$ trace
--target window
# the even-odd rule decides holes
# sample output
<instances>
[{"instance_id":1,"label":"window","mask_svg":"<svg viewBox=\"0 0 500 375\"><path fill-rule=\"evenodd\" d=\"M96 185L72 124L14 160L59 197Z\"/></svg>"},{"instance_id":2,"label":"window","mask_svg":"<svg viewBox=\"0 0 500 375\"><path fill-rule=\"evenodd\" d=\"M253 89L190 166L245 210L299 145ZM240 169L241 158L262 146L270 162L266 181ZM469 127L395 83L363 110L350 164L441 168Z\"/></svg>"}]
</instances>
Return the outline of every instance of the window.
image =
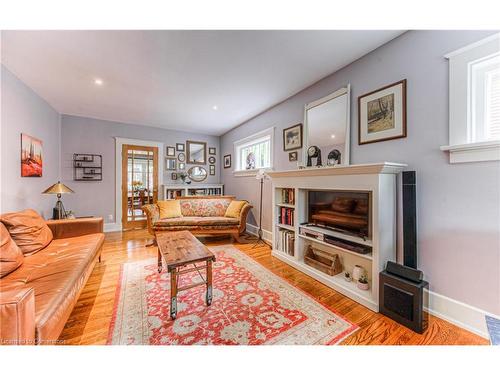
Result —
<instances>
[{"instance_id":1,"label":"window","mask_svg":"<svg viewBox=\"0 0 500 375\"><path fill-rule=\"evenodd\" d=\"M440 147L444 151L450 151L450 163L496 160L500 160L500 33L489 37L450 53L444 57L449 59L450 80L449 85L449 145Z\"/></svg>"},{"instance_id":2,"label":"window","mask_svg":"<svg viewBox=\"0 0 500 375\"><path fill-rule=\"evenodd\" d=\"M251 175L260 169L271 169L273 166L273 142L274 128L270 128L249 137L247 137L234 143L235 165L235 173L241 175Z\"/></svg>"}]
</instances>

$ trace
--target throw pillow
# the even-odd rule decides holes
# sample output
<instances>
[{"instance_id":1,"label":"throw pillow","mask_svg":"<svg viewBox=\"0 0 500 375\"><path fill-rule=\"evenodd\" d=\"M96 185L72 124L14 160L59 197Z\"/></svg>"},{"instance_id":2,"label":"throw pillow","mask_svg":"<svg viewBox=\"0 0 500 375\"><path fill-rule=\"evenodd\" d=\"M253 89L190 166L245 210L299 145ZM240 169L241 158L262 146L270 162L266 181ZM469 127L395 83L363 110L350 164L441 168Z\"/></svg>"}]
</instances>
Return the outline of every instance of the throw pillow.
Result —
<instances>
[{"instance_id":1,"label":"throw pillow","mask_svg":"<svg viewBox=\"0 0 500 375\"><path fill-rule=\"evenodd\" d=\"M25 256L31 255L43 249L52 241L53 237L52 232L45 222L45 220L34 210L29 209L18 212L10 213L1 215L0 220L6 227L14 241L21 250Z\"/></svg>"},{"instance_id":2,"label":"throw pillow","mask_svg":"<svg viewBox=\"0 0 500 375\"><path fill-rule=\"evenodd\" d=\"M0 222L0 279L15 270L23 263L24 258L22 252L16 244L12 239L8 231L4 225Z\"/></svg>"},{"instance_id":3,"label":"throw pillow","mask_svg":"<svg viewBox=\"0 0 500 375\"><path fill-rule=\"evenodd\" d=\"M182 217L181 209L179 200L167 200L165 201L158 201L157 204L159 208L159 215L160 219L168 219L173 218Z\"/></svg>"},{"instance_id":4,"label":"throw pillow","mask_svg":"<svg viewBox=\"0 0 500 375\"><path fill-rule=\"evenodd\" d=\"M225 217L235 218L239 218L241 213L242 208L244 207L247 202L245 201L244 201L232 200L225 212Z\"/></svg>"}]
</instances>

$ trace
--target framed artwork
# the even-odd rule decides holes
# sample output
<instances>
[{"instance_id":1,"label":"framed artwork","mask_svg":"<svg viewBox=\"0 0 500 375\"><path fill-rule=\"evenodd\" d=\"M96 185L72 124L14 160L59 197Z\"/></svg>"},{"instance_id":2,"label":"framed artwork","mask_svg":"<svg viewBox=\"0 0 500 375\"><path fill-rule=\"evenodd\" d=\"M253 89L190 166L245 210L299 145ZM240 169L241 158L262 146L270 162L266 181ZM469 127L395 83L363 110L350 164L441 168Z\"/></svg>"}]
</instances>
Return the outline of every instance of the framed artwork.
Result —
<instances>
[{"instance_id":1,"label":"framed artwork","mask_svg":"<svg viewBox=\"0 0 500 375\"><path fill-rule=\"evenodd\" d=\"M215 175L215 165L210 165L209 168L209 174L211 175Z\"/></svg>"},{"instance_id":2,"label":"framed artwork","mask_svg":"<svg viewBox=\"0 0 500 375\"><path fill-rule=\"evenodd\" d=\"M27 134L21 133L21 177L42 177L43 164L42 155L42 141Z\"/></svg>"},{"instance_id":3,"label":"framed artwork","mask_svg":"<svg viewBox=\"0 0 500 375\"><path fill-rule=\"evenodd\" d=\"M169 146L167 146L167 151L166 155L170 157L175 156L175 147Z\"/></svg>"},{"instance_id":4,"label":"framed artwork","mask_svg":"<svg viewBox=\"0 0 500 375\"><path fill-rule=\"evenodd\" d=\"M177 177L178 179L177 173L173 172L171 175L171 179L173 180L177 180Z\"/></svg>"},{"instance_id":5,"label":"framed artwork","mask_svg":"<svg viewBox=\"0 0 500 375\"><path fill-rule=\"evenodd\" d=\"M231 166L231 154L229 154L224 156L224 160L222 161L224 161L223 166L224 164L224 168L230 168Z\"/></svg>"},{"instance_id":6,"label":"framed artwork","mask_svg":"<svg viewBox=\"0 0 500 375\"><path fill-rule=\"evenodd\" d=\"M185 170L185 163L181 162L178 164L178 169L181 170Z\"/></svg>"},{"instance_id":7,"label":"framed artwork","mask_svg":"<svg viewBox=\"0 0 500 375\"><path fill-rule=\"evenodd\" d=\"M407 132L406 121L406 79L358 97L358 144L365 144L406 137Z\"/></svg>"},{"instance_id":8,"label":"framed artwork","mask_svg":"<svg viewBox=\"0 0 500 375\"><path fill-rule=\"evenodd\" d=\"M283 130L283 147L284 151L289 151L298 149L302 148L303 140L303 124L298 124L291 127L287 128Z\"/></svg>"},{"instance_id":9,"label":"framed artwork","mask_svg":"<svg viewBox=\"0 0 500 375\"><path fill-rule=\"evenodd\" d=\"M206 165L207 157L207 147L206 142L190 141L188 140L186 145L187 151L187 163L190 164L202 165Z\"/></svg>"},{"instance_id":10,"label":"framed artwork","mask_svg":"<svg viewBox=\"0 0 500 375\"><path fill-rule=\"evenodd\" d=\"M185 154L181 152L179 152L177 157L180 163L181 162L185 162Z\"/></svg>"},{"instance_id":11,"label":"framed artwork","mask_svg":"<svg viewBox=\"0 0 500 375\"><path fill-rule=\"evenodd\" d=\"M176 150L180 152L184 152L185 150L185 145L182 143L176 143Z\"/></svg>"},{"instance_id":12,"label":"framed artwork","mask_svg":"<svg viewBox=\"0 0 500 375\"><path fill-rule=\"evenodd\" d=\"M214 147L209 147L209 155L216 155L216 148Z\"/></svg>"},{"instance_id":13,"label":"framed artwork","mask_svg":"<svg viewBox=\"0 0 500 375\"><path fill-rule=\"evenodd\" d=\"M216 162L216 158L214 156L210 156L209 159L209 163L211 164L215 164Z\"/></svg>"},{"instance_id":14,"label":"framed artwork","mask_svg":"<svg viewBox=\"0 0 500 375\"><path fill-rule=\"evenodd\" d=\"M294 162L298 160L298 152L296 151L292 152L290 152L289 155L289 160L290 162Z\"/></svg>"},{"instance_id":15,"label":"framed artwork","mask_svg":"<svg viewBox=\"0 0 500 375\"><path fill-rule=\"evenodd\" d=\"M174 158L165 158L165 169L168 170L176 170L177 164L176 165L177 160Z\"/></svg>"}]
</instances>

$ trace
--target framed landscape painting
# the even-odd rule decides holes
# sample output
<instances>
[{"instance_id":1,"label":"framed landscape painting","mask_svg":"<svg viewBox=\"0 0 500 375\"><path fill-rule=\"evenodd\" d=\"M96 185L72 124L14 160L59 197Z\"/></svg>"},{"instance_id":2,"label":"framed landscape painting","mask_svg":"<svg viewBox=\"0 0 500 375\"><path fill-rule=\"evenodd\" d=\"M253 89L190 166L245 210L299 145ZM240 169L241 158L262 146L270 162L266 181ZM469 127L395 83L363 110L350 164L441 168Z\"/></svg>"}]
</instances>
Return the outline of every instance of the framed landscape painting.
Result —
<instances>
[{"instance_id":1,"label":"framed landscape painting","mask_svg":"<svg viewBox=\"0 0 500 375\"><path fill-rule=\"evenodd\" d=\"M288 151L302 148L303 136L303 124L298 124L291 127L287 128L283 130L283 149L285 152Z\"/></svg>"},{"instance_id":2,"label":"framed landscape painting","mask_svg":"<svg viewBox=\"0 0 500 375\"><path fill-rule=\"evenodd\" d=\"M22 133L21 136L21 177L42 177L43 162L42 157L42 141L29 135Z\"/></svg>"},{"instance_id":3,"label":"framed landscape painting","mask_svg":"<svg viewBox=\"0 0 500 375\"><path fill-rule=\"evenodd\" d=\"M358 99L358 144L364 144L406 137L406 80L402 80L377 90L361 96Z\"/></svg>"}]
</instances>

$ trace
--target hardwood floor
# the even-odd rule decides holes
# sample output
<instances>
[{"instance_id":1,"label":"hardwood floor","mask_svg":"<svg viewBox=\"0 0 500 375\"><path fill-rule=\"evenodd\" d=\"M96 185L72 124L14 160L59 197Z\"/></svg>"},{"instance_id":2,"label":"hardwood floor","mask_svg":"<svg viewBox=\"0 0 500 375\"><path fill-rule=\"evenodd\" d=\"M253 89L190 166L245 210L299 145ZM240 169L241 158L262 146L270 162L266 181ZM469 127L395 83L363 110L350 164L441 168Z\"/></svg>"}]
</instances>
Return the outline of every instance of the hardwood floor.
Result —
<instances>
[{"instance_id":1,"label":"hardwood floor","mask_svg":"<svg viewBox=\"0 0 500 375\"><path fill-rule=\"evenodd\" d=\"M358 325L360 329L343 341L341 345L455 345L488 344L488 341L480 337L438 318L431 316L428 330L422 335L416 333L380 314L374 312L344 296L271 256L269 247L263 246L252 248L253 244L235 244L235 246L273 272L337 311L341 315ZM120 268L123 263L156 257L156 247L144 246L153 239L145 230L107 233L102 255L102 262L97 264L84 289L60 337L67 344L105 344L112 315L116 290L120 273ZM227 244L229 239L212 240L204 241L208 246Z\"/></svg>"}]
</instances>

